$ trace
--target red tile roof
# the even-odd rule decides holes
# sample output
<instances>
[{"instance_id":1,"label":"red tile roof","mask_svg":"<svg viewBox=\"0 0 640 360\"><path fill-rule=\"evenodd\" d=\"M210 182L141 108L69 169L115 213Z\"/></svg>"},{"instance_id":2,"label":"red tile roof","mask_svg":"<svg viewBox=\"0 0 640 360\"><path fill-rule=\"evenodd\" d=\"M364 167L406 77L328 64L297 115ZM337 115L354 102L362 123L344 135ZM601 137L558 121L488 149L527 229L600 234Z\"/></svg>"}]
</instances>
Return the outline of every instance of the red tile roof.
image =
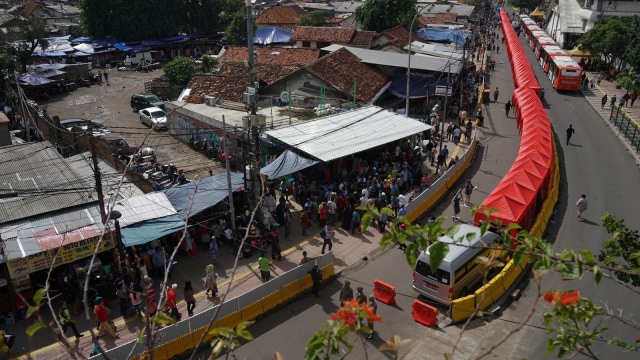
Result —
<instances>
[{"instance_id":1,"label":"red tile roof","mask_svg":"<svg viewBox=\"0 0 640 360\"><path fill-rule=\"evenodd\" d=\"M42 5L35 2L30 2L25 4L19 14L27 18L31 16L31 15L36 9L42 7L40 6Z\"/></svg>"},{"instance_id":2,"label":"red tile roof","mask_svg":"<svg viewBox=\"0 0 640 360\"><path fill-rule=\"evenodd\" d=\"M433 16L424 17L423 16L418 19L422 25L433 24L444 24L447 22L455 22L457 19L457 13L438 13L436 14L429 14Z\"/></svg>"},{"instance_id":3,"label":"red tile roof","mask_svg":"<svg viewBox=\"0 0 640 360\"><path fill-rule=\"evenodd\" d=\"M390 41L395 43L398 47L403 48L407 46L409 41L409 31L403 26L398 26L391 29L383 31L383 33Z\"/></svg>"},{"instance_id":4,"label":"red tile roof","mask_svg":"<svg viewBox=\"0 0 640 360\"><path fill-rule=\"evenodd\" d=\"M346 49L343 48L321 58L315 62L305 67L310 73L346 94L351 94L354 81L356 79L356 96L357 100L365 103L370 103L381 90L391 81L390 77L374 67L361 62L359 58Z\"/></svg>"},{"instance_id":5,"label":"red tile roof","mask_svg":"<svg viewBox=\"0 0 640 360\"><path fill-rule=\"evenodd\" d=\"M284 78L290 74L302 68L302 65L291 64L285 65L269 63L263 63L254 65L254 72L256 79L260 81L268 86ZM220 68L220 74L237 74L247 79L248 79L247 65L243 62L225 62Z\"/></svg>"},{"instance_id":6,"label":"red tile roof","mask_svg":"<svg viewBox=\"0 0 640 360\"><path fill-rule=\"evenodd\" d=\"M246 70L243 75L231 72L225 72L221 74L200 74L193 77L187 87L191 89L191 94L184 100L189 103L203 103L202 96L213 96L224 100L241 102L243 93L246 89L248 81Z\"/></svg>"},{"instance_id":7,"label":"red tile roof","mask_svg":"<svg viewBox=\"0 0 640 360\"><path fill-rule=\"evenodd\" d=\"M349 44L356 31L354 28L334 28L322 27L298 26L290 39L292 41L309 41L335 43Z\"/></svg>"},{"instance_id":8,"label":"red tile roof","mask_svg":"<svg viewBox=\"0 0 640 360\"><path fill-rule=\"evenodd\" d=\"M292 65L307 65L318 59L319 55L319 50L314 49L292 48L277 48L257 47L253 50L258 53L258 55L255 61L256 64L269 64ZM248 52L247 47L237 46L230 46L220 58L219 60L220 64L232 61L246 61L248 58Z\"/></svg>"},{"instance_id":9,"label":"red tile roof","mask_svg":"<svg viewBox=\"0 0 640 360\"><path fill-rule=\"evenodd\" d=\"M362 46L368 48L370 47L373 40L377 32L373 31L357 31L351 41L350 44L356 46Z\"/></svg>"},{"instance_id":10,"label":"red tile roof","mask_svg":"<svg viewBox=\"0 0 640 360\"><path fill-rule=\"evenodd\" d=\"M277 6L266 10L257 16L255 20L256 24L268 26L267 25L279 26L277 25L294 25L298 22L300 15L305 13L303 9L296 5L288 5L286 6Z\"/></svg>"}]
</instances>

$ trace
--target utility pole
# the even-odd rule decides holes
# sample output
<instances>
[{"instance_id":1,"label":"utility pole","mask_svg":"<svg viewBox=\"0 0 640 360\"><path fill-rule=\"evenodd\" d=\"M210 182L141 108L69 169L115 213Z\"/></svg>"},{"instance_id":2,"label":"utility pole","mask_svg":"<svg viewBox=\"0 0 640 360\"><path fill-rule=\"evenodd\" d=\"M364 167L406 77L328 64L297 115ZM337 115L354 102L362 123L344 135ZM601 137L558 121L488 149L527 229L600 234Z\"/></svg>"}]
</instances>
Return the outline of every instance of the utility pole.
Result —
<instances>
[{"instance_id":1,"label":"utility pole","mask_svg":"<svg viewBox=\"0 0 640 360\"><path fill-rule=\"evenodd\" d=\"M228 156L225 156L225 167L227 175L228 196L229 198L231 218L231 223L232 229L235 233L236 228L235 215L235 211L233 195L233 190L231 186L230 164ZM229 149L227 132L225 116L222 114L223 123L223 127L224 149L225 155L229 153Z\"/></svg>"},{"instance_id":2,"label":"utility pole","mask_svg":"<svg viewBox=\"0 0 640 360\"><path fill-rule=\"evenodd\" d=\"M87 132L89 137L90 148L94 171L94 175L99 204L99 209L102 223L105 224L107 220L106 212L105 211L104 196L102 190L101 175L98 164L97 151L96 153L95 140L93 134L93 128L91 120L87 120Z\"/></svg>"},{"instance_id":3,"label":"utility pole","mask_svg":"<svg viewBox=\"0 0 640 360\"><path fill-rule=\"evenodd\" d=\"M441 120L441 129L440 133L441 139L439 149L439 154L441 154L444 140L444 133L445 129L444 126L447 119L446 120L447 110L447 102L449 90L450 74L451 67L451 63L449 63L447 72L446 85L443 110L443 116ZM444 160L446 164L446 159L444 159ZM436 174L437 172L439 170L436 170Z\"/></svg>"}]
</instances>

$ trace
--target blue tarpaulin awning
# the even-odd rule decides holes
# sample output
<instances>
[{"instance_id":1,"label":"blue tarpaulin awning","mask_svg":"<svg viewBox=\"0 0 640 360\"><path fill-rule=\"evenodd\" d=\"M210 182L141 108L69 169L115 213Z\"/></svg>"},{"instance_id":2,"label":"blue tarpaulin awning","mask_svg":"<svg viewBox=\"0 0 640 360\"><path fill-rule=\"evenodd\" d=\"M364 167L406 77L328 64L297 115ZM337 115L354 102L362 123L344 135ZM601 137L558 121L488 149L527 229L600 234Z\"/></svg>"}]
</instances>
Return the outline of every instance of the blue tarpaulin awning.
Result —
<instances>
[{"instance_id":1,"label":"blue tarpaulin awning","mask_svg":"<svg viewBox=\"0 0 640 360\"><path fill-rule=\"evenodd\" d=\"M125 43L123 42L118 42L120 43L115 43L113 46L118 50L125 52L131 51L132 48Z\"/></svg>"},{"instance_id":2,"label":"blue tarpaulin awning","mask_svg":"<svg viewBox=\"0 0 640 360\"><path fill-rule=\"evenodd\" d=\"M455 43L459 45L464 45L469 34L458 29L452 29L432 27L425 27L415 32L416 35L423 39L428 41L445 42L450 42Z\"/></svg>"},{"instance_id":3,"label":"blue tarpaulin awning","mask_svg":"<svg viewBox=\"0 0 640 360\"><path fill-rule=\"evenodd\" d=\"M179 216L184 219L188 216L193 216L215 205L224 199L229 196L226 172L199 180L165 190L164 192ZM231 185L233 192L244 186L243 173L231 172Z\"/></svg>"},{"instance_id":4,"label":"blue tarpaulin awning","mask_svg":"<svg viewBox=\"0 0 640 360\"><path fill-rule=\"evenodd\" d=\"M171 215L165 217L147 220L121 228L121 234L123 243L126 247L145 244L166 235L174 233L183 229L185 224L182 218L178 215Z\"/></svg>"},{"instance_id":5,"label":"blue tarpaulin awning","mask_svg":"<svg viewBox=\"0 0 640 360\"><path fill-rule=\"evenodd\" d=\"M436 77L431 76L429 77L420 76L413 74L410 79L410 86L409 93L411 99L424 98L429 94L431 95L435 94L436 89L436 85L446 86L446 78ZM392 82L388 89L392 94L400 98L406 98L406 89L407 77L405 72L401 71L395 71Z\"/></svg>"},{"instance_id":6,"label":"blue tarpaulin awning","mask_svg":"<svg viewBox=\"0 0 640 360\"><path fill-rule=\"evenodd\" d=\"M268 179L274 179L291 174L317 164L318 161L309 159L299 155L287 149L274 161L261 169L260 173L267 175Z\"/></svg>"},{"instance_id":7,"label":"blue tarpaulin awning","mask_svg":"<svg viewBox=\"0 0 640 360\"><path fill-rule=\"evenodd\" d=\"M52 81L41 75L37 73L28 73L30 74L25 74L21 75L18 79L18 81L29 85L41 85L46 84L52 82Z\"/></svg>"},{"instance_id":8,"label":"blue tarpaulin awning","mask_svg":"<svg viewBox=\"0 0 640 360\"><path fill-rule=\"evenodd\" d=\"M263 28L258 28L255 33L253 40L254 44L267 45L274 43L289 43L292 35L294 31L281 29L276 27L267 27Z\"/></svg>"}]
</instances>

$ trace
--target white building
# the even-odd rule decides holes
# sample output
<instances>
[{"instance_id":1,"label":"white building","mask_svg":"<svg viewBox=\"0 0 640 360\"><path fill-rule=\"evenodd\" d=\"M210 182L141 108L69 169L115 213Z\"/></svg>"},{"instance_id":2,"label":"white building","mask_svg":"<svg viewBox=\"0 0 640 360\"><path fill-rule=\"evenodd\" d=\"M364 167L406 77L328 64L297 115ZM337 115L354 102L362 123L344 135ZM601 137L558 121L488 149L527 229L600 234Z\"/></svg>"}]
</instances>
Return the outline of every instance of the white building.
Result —
<instances>
[{"instance_id":1,"label":"white building","mask_svg":"<svg viewBox=\"0 0 640 360\"><path fill-rule=\"evenodd\" d=\"M605 17L629 16L640 15L640 3L635 1L595 0L554 0L550 3L551 13L546 24L545 30L549 34L565 49L571 49L579 37L593 27L598 22Z\"/></svg>"}]
</instances>

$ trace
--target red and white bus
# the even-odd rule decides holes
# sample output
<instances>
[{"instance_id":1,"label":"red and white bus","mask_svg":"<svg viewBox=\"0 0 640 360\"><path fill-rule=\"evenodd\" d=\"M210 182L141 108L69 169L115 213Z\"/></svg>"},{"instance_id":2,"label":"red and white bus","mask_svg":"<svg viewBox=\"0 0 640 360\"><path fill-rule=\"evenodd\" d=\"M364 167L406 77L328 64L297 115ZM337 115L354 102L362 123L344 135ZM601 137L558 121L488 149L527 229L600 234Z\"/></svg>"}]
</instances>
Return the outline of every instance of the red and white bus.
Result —
<instances>
[{"instance_id":1,"label":"red and white bus","mask_svg":"<svg viewBox=\"0 0 640 360\"><path fill-rule=\"evenodd\" d=\"M581 79L583 69L569 56L552 56L549 66L548 76L554 89L559 90L565 90L576 91L580 89Z\"/></svg>"},{"instance_id":2,"label":"red and white bus","mask_svg":"<svg viewBox=\"0 0 640 360\"><path fill-rule=\"evenodd\" d=\"M532 32L537 31L543 31L543 29L538 26L534 24L532 25L528 25L524 26L524 30L525 36L526 41L528 42L531 40L532 36Z\"/></svg>"},{"instance_id":3,"label":"red and white bus","mask_svg":"<svg viewBox=\"0 0 640 360\"><path fill-rule=\"evenodd\" d=\"M536 59L539 60L541 55L541 48L544 46L552 46L557 45L556 41L552 38L547 36L544 36L537 39L535 50Z\"/></svg>"},{"instance_id":4,"label":"red and white bus","mask_svg":"<svg viewBox=\"0 0 640 360\"><path fill-rule=\"evenodd\" d=\"M540 49L539 63L543 69L546 74L549 70L549 66L551 59L551 57L556 56L569 56L566 51L561 48L560 46L556 45L543 45Z\"/></svg>"},{"instance_id":5,"label":"red and white bus","mask_svg":"<svg viewBox=\"0 0 640 360\"><path fill-rule=\"evenodd\" d=\"M537 31L533 31L531 32L531 36L529 42L531 50L534 52L538 42L538 39L544 37L548 37L548 36L545 31L541 30Z\"/></svg>"}]
</instances>

